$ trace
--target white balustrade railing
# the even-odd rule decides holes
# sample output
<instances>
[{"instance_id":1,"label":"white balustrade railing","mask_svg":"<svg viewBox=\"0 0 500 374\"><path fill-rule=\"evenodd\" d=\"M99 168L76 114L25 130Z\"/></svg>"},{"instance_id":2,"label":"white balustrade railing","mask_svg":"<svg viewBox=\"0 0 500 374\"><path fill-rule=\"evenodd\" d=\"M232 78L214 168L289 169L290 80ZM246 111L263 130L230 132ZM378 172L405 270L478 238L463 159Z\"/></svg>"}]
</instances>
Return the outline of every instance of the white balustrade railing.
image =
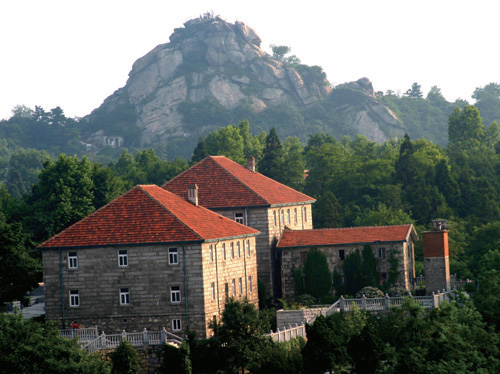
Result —
<instances>
[{"instance_id":1,"label":"white balustrade railing","mask_svg":"<svg viewBox=\"0 0 500 374\"><path fill-rule=\"evenodd\" d=\"M272 340L276 342L285 342L295 338L301 337L306 338L305 326L304 324L300 325L296 324L294 328L290 325L287 329L286 327L278 328L275 332L271 332L265 335L271 337Z\"/></svg>"},{"instance_id":2,"label":"white balustrade railing","mask_svg":"<svg viewBox=\"0 0 500 374\"><path fill-rule=\"evenodd\" d=\"M98 336L98 330L97 326L93 326L95 327L89 328L69 329L61 330L60 332L60 336L69 339L73 339L77 337L79 337L80 341L84 342L85 341L90 341L96 339Z\"/></svg>"}]
</instances>

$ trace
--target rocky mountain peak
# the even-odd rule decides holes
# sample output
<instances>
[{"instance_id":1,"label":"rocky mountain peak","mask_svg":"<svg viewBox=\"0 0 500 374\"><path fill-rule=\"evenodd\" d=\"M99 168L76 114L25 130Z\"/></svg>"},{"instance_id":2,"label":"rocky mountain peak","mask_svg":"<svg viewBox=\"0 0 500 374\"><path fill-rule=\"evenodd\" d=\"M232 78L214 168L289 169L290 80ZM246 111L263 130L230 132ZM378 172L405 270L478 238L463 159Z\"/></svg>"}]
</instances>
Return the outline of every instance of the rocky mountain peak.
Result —
<instances>
[{"instance_id":1,"label":"rocky mountain peak","mask_svg":"<svg viewBox=\"0 0 500 374\"><path fill-rule=\"evenodd\" d=\"M275 59L260 48L262 40L253 29L241 22L230 23L218 16L208 13L198 18L187 21L182 28L175 29L168 43L159 45L134 63L125 87L117 91L105 101L99 111L110 112L117 110L117 106L130 105L137 116L136 125L142 130L141 145L148 145L171 136L185 136L189 125L184 122L184 117L179 108L180 103L194 104L211 100L229 111L243 105L249 106L252 110L259 112L270 106L286 103L298 107L307 107L319 101L331 92L330 85L323 74L308 74L308 67L302 65L301 73L292 66L287 66Z\"/></svg>"}]
</instances>

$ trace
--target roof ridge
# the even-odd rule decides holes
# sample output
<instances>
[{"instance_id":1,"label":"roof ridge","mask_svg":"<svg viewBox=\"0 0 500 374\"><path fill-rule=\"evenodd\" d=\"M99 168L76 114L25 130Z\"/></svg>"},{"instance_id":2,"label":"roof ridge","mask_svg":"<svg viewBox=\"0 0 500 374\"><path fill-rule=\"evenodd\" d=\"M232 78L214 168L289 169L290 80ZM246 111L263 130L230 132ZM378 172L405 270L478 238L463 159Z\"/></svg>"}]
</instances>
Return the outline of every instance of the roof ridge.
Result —
<instances>
[{"instance_id":1,"label":"roof ridge","mask_svg":"<svg viewBox=\"0 0 500 374\"><path fill-rule=\"evenodd\" d=\"M369 226L354 226L344 227L322 228L303 229L295 230L291 229L288 231L296 232L313 231L317 231L338 230L348 230L352 229L381 228L389 228L400 227L404 227L412 225L411 223L407 224L393 225Z\"/></svg>"},{"instance_id":2,"label":"roof ridge","mask_svg":"<svg viewBox=\"0 0 500 374\"><path fill-rule=\"evenodd\" d=\"M182 200L189 204L189 202L183 199L179 196L172 193L156 185L139 185L138 187L153 200L161 207L166 211L172 215L175 219L190 231L201 239L205 239L204 237L185 223L175 214L163 204L150 194L150 193L141 187L145 186L154 186L158 188L161 192L162 193L164 192Z\"/></svg>"},{"instance_id":3,"label":"roof ridge","mask_svg":"<svg viewBox=\"0 0 500 374\"><path fill-rule=\"evenodd\" d=\"M250 191L266 202L267 204L271 205L271 203L267 199L263 197L257 192L253 189L251 188L245 183L232 173L226 168L214 159L214 157L224 158L240 166L246 170L250 172L251 171L247 169L242 165L236 162L225 156L207 156L209 157L221 168L248 190ZM271 179L258 172L254 172L266 178ZM272 180L275 182L279 183L279 182Z\"/></svg>"},{"instance_id":4,"label":"roof ridge","mask_svg":"<svg viewBox=\"0 0 500 374\"><path fill-rule=\"evenodd\" d=\"M37 246L38 247L42 247L47 243L52 241L60 236L78 223L86 221L108 206L115 202L117 200L127 195L139 187L139 185L136 185L129 190L102 206L83 218L75 222L58 233L52 236Z\"/></svg>"}]
</instances>

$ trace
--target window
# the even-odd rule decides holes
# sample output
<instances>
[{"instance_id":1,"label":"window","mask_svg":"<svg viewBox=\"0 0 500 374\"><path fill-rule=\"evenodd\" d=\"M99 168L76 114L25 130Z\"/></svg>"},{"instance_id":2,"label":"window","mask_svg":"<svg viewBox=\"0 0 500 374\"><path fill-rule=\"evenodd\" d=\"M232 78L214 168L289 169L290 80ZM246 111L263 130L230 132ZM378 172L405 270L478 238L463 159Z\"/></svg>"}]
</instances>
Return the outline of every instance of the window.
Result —
<instances>
[{"instance_id":1,"label":"window","mask_svg":"<svg viewBox=\"0 0 500 374\"><path fill-rule=\"evenodd\" d=\"M234 219L237 223L244 224L244 217L243 213L235 213L234 215Z\"/></svg>"},{"instance_id":2,"label":"window","mask_svg":"<svg viewBox=\"0 0 500 374\"><path fill-rule=\"evenodd\" d=\"M248 239L246 243L247 245L247 257L250 257L250 242Z\"/></svg>"},{"instance_id":3,"label":"window","mask_svg":"<svg viewBox=\"0 0 500 374\"><path fill-rule=\"evenodd\" d=\"M68 268L71 269L77 269L78 267L78 261L77 252L69 252L68 255Z\"/></svg>"},{"instance_id":4,"label":"window","mask_svg":"<svg viewBox=\"0 0 500 374\"><path fill-rule=\"evenodd\" d=\"M169 264L172 265L178 264L178 252L177 248L169 248L168 252L169 256Z\"/></svg>"},{"instance_id":5,"label":"window","mask_svg":"<svg viewBox=\"0 0 500 374\"><path fill-rule=\"evenodd\" d=\"M80 305L79 291L77 290L70 290L70 307L79 307Z\"/></svg>"},{"instance_id":6,"label":"window","mask_svg":"<svg viewBox=\"0 0 500 374\"><path fill-rule=\"evenodd\" d=\"M307 222L307 209L304 205L303 210L304 223L305 222Z\"/></svg>"},{"instance_id":7,"label":"window","mask_svg":"<svg viewBox=\"0 0 500 374\"><path fill-rule=\"evenodd\" d=\"M252 278L250 275L248 278L248 284L249 292L251 293L253 290L252 282Z\"/></svg>"},{"instance_id":8,"label":"window","mask_svg":"<svg viewBox=\"0 0 500 374\"><path fill-rule=\"evenodd\" d=\"M277 225L277 219L276 210L274 210L273 213L273 219L274 227L278 226Z\"/></svg>"},{"instance_id":9,"label":"window","mask_svg":"<svg viewBox=\"0 0 500 374\"><path fill-rule=\"evenodd\" d=\"M238 290L240 295L242 295L242 278L240 277L238 281Z\"/></svg>"},{"instance_id":10,"label":"window","mask_svg":"<svg viewBox=\"0 0 500 374\"><path fill-rule=\"evenodd\" d=\"M172 322L172 330L174 331L178 331L182 330L182 324L181 319L173 319Z\"/></svg>"},{"instance_id":11,"label":"window","mask_svg":"<svg viewBox=\"0 0 500 374\"><path fill-rule=\"evenodd\" d=\"M291 222L291 218L290 209L287 209L287 224L290 224Z\"/></svg>"},{"instance_id":12,"label":"window","mask_svg":"<svg viewBox=\"0 0 500 374\"><path fill-rule=\"evenodd\" d=\"M234 279L232 279L232 294L233 296L236 295L236 280Z\"/></svg>"},{"instance_id":13,"label":"window","mask_svg":"<svg viewBox=\"0 0 500 374\"><path fill-rule=\"evenodd\" d=\"M387 279L387 273L383 272L382 275L381 273L383 281L386 281Z\"/></svg>"},{"instance_id":14,"label":"window","mask_svg":"<svg viewBox=\"0 0 500 374\"><path fill-rule=\"evenodd\" d=\"M230 249L231 259L234 259L234 244L232 241L230 244Z\"/></svg>"},{"instance_id":15,"label":"window","mask_svg":"<svg viewBox=\"0 0 500 374\"><path fill-rule=\"evenodd\" d=\"M177 303L181 302L181 297L180 286L171 286L170 290L171 296L171 302L173 303Z\"/></svg>"},{"instance_id":16,"label":"window","mask_svg":"<svg viewBox=\"0 0 500 374\"><path fill-rule=\"evenodd\" d=\"M229 287L228 283L225 283L225 292L226 298L229 297Z\"/></svg>"},{"instance_id":17,"label":"window","mask_svg":"<svg viewBox=\"0 0 500 374\"><path fill-rule=\"evenodd\" d=\"M225 243L222 244L223 260L226 260L226 248Z\"/></svg>"},{"instance_id":18,"label":"window","mask_svg":"<svg viewBox=\"0 0 500 374\"><path fill-rule=\"evenodd\" d=\"M339 259L340 261L344 261L345 259L345 250L339 250Z\"/></svg>"},{"instance_id":19,"label":"window","mask_svg":"<svg viewBox=\"0 0 500 374\"><path fill-rule=\"evenodd\" d=\"M281 224L283 224L283 226L285 222L284 215L284 211L282 208L281 213Z\"/></svg>"},{"instance_id":20,"label":"window","mask_svg":"<svg viewBox=\"0 0 500 374\"><path fill-rule=\"evenodd\" d=\"M298 219L297 208L294 208L294 223L296 224L298 223Z\"/></svg>"},{"instance_id":21,"label":"window","mask_svg":"<svg viewBox=\"0 0 500 374\"><path fill-rule=\"evenodd\" d=\"M213 301L215 298L215 284L213 281L211 284L211 295Z\"/></svg>"},{"instance_id":22,"label":"window","mask_svg":"<svg viewBox=\"0 0 500 374\"><path fill-rule=\"evenodd\" d=\"M305 262L307 257L307 253L306 251L302 251L301 253L300 251L300 260L303 264Z\"/></svg>"},{"instance_id":23,"label":"window","mask_svg":"<svg viewBox=\"0 0 500 374\"><path fill-rule=\"evenodd\" d=\"M213 257L213 245L209 245L209 254L210 262L213 262L214 258Z\"/></svg>"},{"instance_id":24,"label":"window","mask_svg":"<svg viewBox=\"0 0 500 374\"><path fill-rule=\"evenodd\" d=\"M118 265L121 267L127 267L128 265L128 251L126 250L119 250L118 253Z\"/></svg>"},{"instance_id":25,"label":"window","mask_svg":"<svg viewBox=\"0 0 500 374\"><path fill-rule=\"evenodd\" d=\"M385 259L386 257L386 249L382 247L378 249L379 254L379 258L381 259Z\"/></svg>"},{"instance_id":26,"label":"window","mask_svg":"<svg viewBox=\"0 0 500 374\"><path fill-rule=\"evenodd\" d=\"M120 305L129 305L130 303L130 295L129 288L121 288L120 291Z\"/></svg>"},{"instance_id":27,"label":"window","mask_svg":"<svg viewBox=\"0 0 500 374\"><path fill-rule=\"evenodd\" d=\"M236 244L237 248L237 255L239 259L241 256L241 252L240 243L239 240Z\"/></svg>"}]
</instances>

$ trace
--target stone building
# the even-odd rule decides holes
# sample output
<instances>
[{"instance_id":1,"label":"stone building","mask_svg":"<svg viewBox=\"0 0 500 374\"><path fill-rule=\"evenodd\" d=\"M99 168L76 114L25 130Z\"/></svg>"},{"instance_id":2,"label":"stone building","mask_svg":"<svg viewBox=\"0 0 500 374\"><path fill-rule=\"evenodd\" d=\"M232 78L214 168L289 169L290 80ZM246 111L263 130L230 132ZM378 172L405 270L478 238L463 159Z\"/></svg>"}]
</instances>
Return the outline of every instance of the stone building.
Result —
<instances>
[{"instance_id":1,"label":"stone building","mask_svg":"<svg viewBox=\"0 0 500 374\"><path fill-rule=\"evenodd\" d=\"M418 238L413 224L396 226L361 227L306 230L285 230L277 246L282 256L281 264L282 292L284 296L291 296L295 294L295 290L293 273L295 269L301 268L306 259L307 253L311 248L317 248L326 255L327 261L331 272L336 270L342 275L342 266L346 256L358 248L361 252L365 245L370 245L378 261L377 271L379 272L381 284L387 278L390 267L390 259L393 255L398 261L399 278L396 283L408 290L412 289L415 271L414 262L414 243Z\"/></svg>"},{"instance_id":2,"label":"stone building","mask_svg":"<svg viewBox=\"0 0 500 374\"><path fill-rule=\"evenodd\" d=\"M156 330L166 327L171 332L183 335L189 329L197 331L200 337L210 336L209 323L221 315L226 297L247 298L251 302L258 304L256 249L256 238L258 231L215 213L198 205L197 186L190 186L189 199L184 199L154 185L140 185L40 245L42 251L45 288L46 320L56 321L65 329L73 319L83 326L97 325L106 332L141 331L145 328Z\"/></svg>"},{"instance_id":3,"label":"stone building","mask_svg":"<svg viewBox=\"0 0 500 374\"><path fill-rule=\"evenodd\" d=\"M451 289L450 284L449 250L448 239L448 225L446 220L433 220L433 231L422 232L423 240L424 264L425 268L426 294L429 295L434 292L443 291L448 291Z\"/></svg>"},{"instance_id":4,"label":"stone building","mask_svg":"<svg viewBox=\"0 0 500 374\"><path fill-rule=\"evenodd\" d=\"M273 292L274 296L280 296L280 259L276 251L276 244L286 227L296 230L312 230L312 205L315 199L271 179L255 171L255 160L251 155L247 161L247 168L223 156L208 156L197 164L180 174L161 187L183 197L187 198L187 186L191 184L197 184L199 188L199 201L200 205L231 219L262 232L256 239L257 253L258 277L265 284L268 295Z\"/></svg>"}]
</instances>

